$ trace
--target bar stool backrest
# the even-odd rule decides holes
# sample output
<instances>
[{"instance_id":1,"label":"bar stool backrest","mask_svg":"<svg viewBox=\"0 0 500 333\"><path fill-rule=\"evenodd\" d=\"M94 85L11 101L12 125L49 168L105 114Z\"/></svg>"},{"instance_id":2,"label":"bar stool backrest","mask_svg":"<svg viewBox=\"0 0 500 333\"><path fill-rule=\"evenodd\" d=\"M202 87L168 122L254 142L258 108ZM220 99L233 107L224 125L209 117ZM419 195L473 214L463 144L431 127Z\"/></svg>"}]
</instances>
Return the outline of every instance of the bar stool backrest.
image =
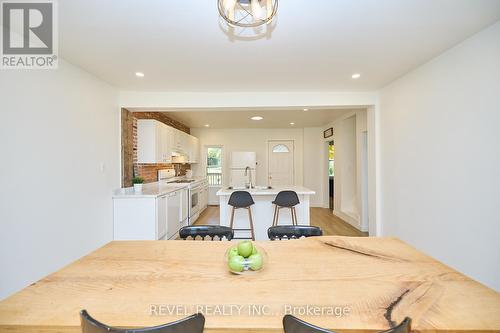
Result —
<instances>
[{"instance_id":1,"label":"bar stool backrest","mask_svg":"<svg viewBox=\"0 0 500 333\"><path fill-rule=\"evenodd\" d=\"M300 202L299 198L296 192L294 191L286 190L284 191L280 191L277 195L273 203L281 207L292 207L298 205Z\"/></svg>"},{"instance_id":2,"label":"bar stool backrest","mask_svg":"<svg viewBox=\"0 0 500 333\"><path fill-rule=\"evenodd\" d=\"M231 195L229 199L228 204L236 208L245 208L254 205L254 201L252 197L249 192L245 191L236 191L231 194Z\"/></svg>"}]
</instances>

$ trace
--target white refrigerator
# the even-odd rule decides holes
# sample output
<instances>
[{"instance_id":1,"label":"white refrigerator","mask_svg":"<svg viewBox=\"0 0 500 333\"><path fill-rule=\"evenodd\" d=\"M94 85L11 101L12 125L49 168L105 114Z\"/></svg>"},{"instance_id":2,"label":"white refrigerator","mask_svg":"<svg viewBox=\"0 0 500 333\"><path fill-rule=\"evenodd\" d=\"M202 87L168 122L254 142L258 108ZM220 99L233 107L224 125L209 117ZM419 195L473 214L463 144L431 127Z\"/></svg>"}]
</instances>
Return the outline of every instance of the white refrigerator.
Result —
<instances>
[{"instance_id":1,"label":"white refrigerator","mask_svg":"<svg viewBox=\"0 0 500 333\"><path fill-rule=\"evenodd\" d=\"M231 152L230 171L230 185L234 187L243 187L249 183L249 178L248 171L251 175L252 185L255 185L256 181L256 167L257 163L256 158L256 152ZM247 175L245 175L246 169L247 171Z\"/></svg>"}]
</instances>

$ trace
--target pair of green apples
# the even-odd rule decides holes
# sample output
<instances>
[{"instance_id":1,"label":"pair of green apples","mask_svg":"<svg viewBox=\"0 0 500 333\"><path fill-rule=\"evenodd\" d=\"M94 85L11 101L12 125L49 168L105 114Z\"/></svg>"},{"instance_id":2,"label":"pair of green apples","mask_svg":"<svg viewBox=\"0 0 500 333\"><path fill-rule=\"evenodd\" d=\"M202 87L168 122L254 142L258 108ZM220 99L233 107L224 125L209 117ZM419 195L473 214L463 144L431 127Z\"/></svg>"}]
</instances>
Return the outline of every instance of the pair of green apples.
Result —
<instances>
[{"instance_id":1,"label":"pair of green apples","mask_svg":"<svg viewBox=\"0 0 500 333\"><path fill-rule=\"evenodd\" d=\"M253 270L259 270L263 267L263 262L262 255L258 251L251 241L247 240L239 242L237 246L231 248L228 253L228 265L231 271L237 272L241 272L245 270L245 268Z\"/></svg>"}]
</instances>

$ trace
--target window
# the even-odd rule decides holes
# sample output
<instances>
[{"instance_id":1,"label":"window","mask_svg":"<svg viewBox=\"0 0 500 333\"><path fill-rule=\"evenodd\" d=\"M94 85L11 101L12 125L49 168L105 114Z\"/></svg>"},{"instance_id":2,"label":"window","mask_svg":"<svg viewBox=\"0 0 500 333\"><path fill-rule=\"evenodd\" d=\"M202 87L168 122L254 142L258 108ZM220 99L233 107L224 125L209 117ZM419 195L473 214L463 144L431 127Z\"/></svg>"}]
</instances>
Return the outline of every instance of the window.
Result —
<instances>
[{"instance_id":1,"label":"window","mask_svg":"<svg viewBox=\"0 0 500 333\"><path fill-rule=\"evenodd\" d=\"M207 147L207 177L209 185L222 185L222 147Z\"/></svg>"},{"instance_id":2,"label":"window","mask_svg":"<svg viewBox=\"0 0 500 333\"><path fill-rule=\"evenodd\" d=\"M272 152L275 153L288 153L289 151L288 147L287 146L282 144L277 144L279 145L274 146Z\"/></svg>"}]
</instances>

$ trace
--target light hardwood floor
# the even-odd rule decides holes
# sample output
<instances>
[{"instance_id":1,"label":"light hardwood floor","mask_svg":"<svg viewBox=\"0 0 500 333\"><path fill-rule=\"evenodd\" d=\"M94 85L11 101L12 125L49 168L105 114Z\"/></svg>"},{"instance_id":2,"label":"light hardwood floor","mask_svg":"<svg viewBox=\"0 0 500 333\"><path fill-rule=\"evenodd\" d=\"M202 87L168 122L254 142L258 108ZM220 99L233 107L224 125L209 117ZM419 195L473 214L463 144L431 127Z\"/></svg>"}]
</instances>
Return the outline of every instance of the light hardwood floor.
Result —
<instances>
[{"instance_id":1,"label":"light hardwood floor","mask_svg":"<svg viewBox=\"0 0 500 333\"><path fill-rule=\"evenodd\" d=\"M310 210L311 225L318 226L322 228L324 235L353 236L361 237L362 236L368 236L368 234L360 231L350 225L341 219L332 214L330 210L326 208L315 208L315 207ZM219 206L208 206L208 208L203 212L195 223L195 225L210 225L219 224Z\"/></svg>"}]
</instances>

